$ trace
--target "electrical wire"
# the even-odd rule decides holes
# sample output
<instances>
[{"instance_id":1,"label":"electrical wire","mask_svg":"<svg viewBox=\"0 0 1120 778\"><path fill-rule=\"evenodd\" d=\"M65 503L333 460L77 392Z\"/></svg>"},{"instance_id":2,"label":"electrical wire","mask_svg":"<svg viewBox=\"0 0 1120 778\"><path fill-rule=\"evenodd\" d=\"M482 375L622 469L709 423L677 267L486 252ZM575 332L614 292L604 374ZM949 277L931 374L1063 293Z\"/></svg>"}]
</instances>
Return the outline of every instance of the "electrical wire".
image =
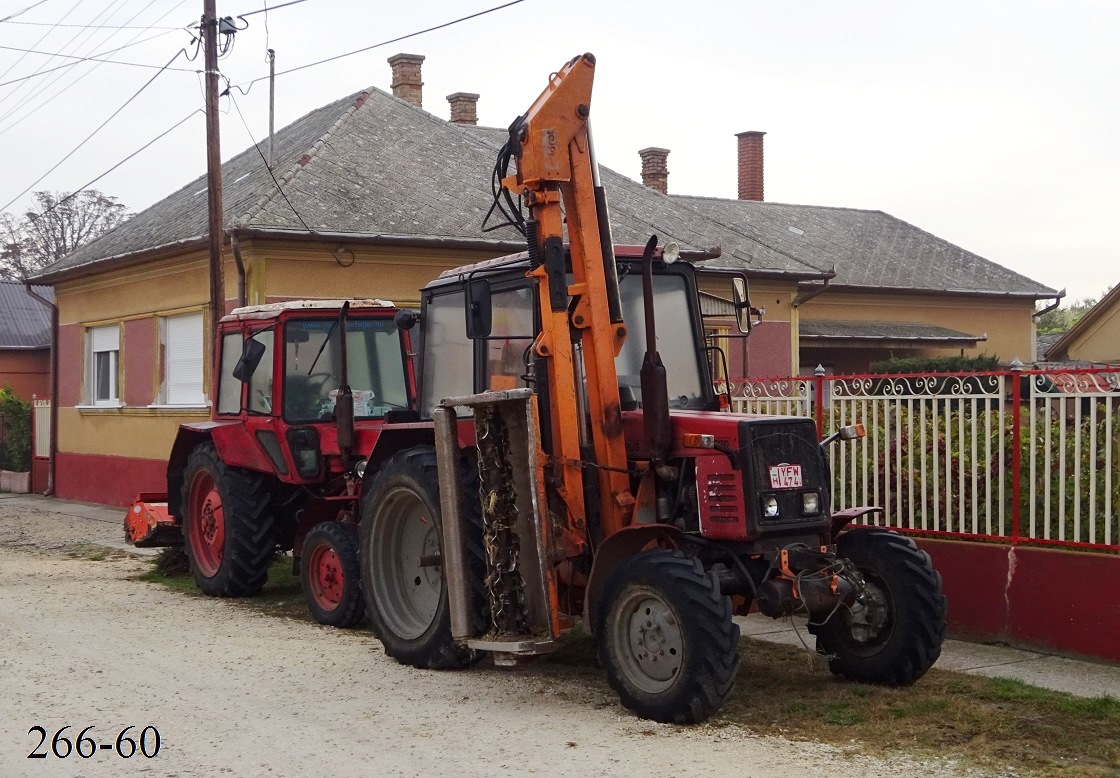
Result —
<instances>
[{"instance_id":1,"label":"electrical wire","mask_svg":"<svg viewBox=\"0 0 1120 778\"><path fill-rule=\"evenodd\" d=\"M513 0L479 12L421 30L377 43L366 47L288 69L275 73L276 76L285 75L361 53L442 29L476 18L525 2L525 0ZM269 79L268 74L232 87L237 89L243 94L248 94L248 90L241 87L250 87L254 84ZM275 6L268 10L274 10L280 6Z\"/></svg>"},{"instance_id":2,"label":"electrical wire","mask_svg":"<svg viewBox=\"0 0 1120 778\"><path fill-rule=\"evenodd\" d=\"M31 75L7 81L0 82L0 86L5 86L39 76L45 75L56 70L72 67L85 61L99 62L145 68L181 72L195 72L195 69L160 66L151 64L119 61L99 58L101 54L111 54L129 46L123 46L104 52L99 52L97 56L81 56L52 53L1 45L0 50L7 50L45 55L75 60L75 61ZM164 32L129 45L138 45L170 33ZM177 30L183 28L173 28Z\"/></svg>"},{"instance_id":3,"label":"electrical wire","mask_svg":"<svg viewBox=\"0 0 1120 778\"><path fill-rule=\"evenodd\" d=\"M0 19L0 23L8 22L13 19L42 4L48 0L39 0L30 6L8 16L3 19Z\"/></svg>"},{"instance_id":4,"label":"electrical wire","mask_svg":"<svg viewBox=\"0 0 1120 778\"><path fill-rule=\"evenodd\" d=\"M306 2L306 0L290 0L290 2L283 3L279 5L269 6L266 5L264 8L241 14L234 14L235 18L243 19L246 17L286 7Z\"/></svg>"},{"instance_id":5,"label":"electrical wire","mask_svg":"<svg viewBox=\"0 0 1120 778\"><path fill-rule=\"evenodd\" d=\"M55 89L35 106L0 130L0 136L64 94L79 82L98 69L102 63L97 63L60 88ZM41 84L15 106L9 109L0 119L0 123L7 121L49 90L53 86L66 77L67 73L57 73L46 82ZM156 0L149 0L149 2L129 17L125 23L131 23L152 6ZM160 15L155 21L159 21L177 10L186 0L181 1ZM143 33L143 27L141 32L135 33L124 46L135 44ZM122 31L116 30L98 44L103 46ZM158 33L148 40L166 35L178 28L172 28L172 30ZM23 87L18 87L1 101L1 104ZM98 34L96 31L88 31L87 40ZM87 50L81 55L88 55L92 52ZM36 72L43 70L42 65Z\"/></svg>"},{"instance_id":6,"label":"electrical wire","mask_svg":"<svg viewBox=\"0 0 1120 778\"><path fill-rule=\"evenodd\" d=\"M0 212L7 210L10 206L30 191L71 157L118 115L137 97L149 86L181 55L185 53L185 49L180 49L168 61L163 68L158 71L103 122L76 146L35 181L0 208Z\"/></svg>"},{"instance_id":7,"label":"electrical wire","mask_svg":"<svg viewBox=\"0 0 1120 778\"><path fill-rule=\"evenodd\" d=\"M57 24L63 22L80 4L83 0L78 0L63 16L57 23L52 24L48 30L32 45L32 49L36 47L52 33ZM26 52L0 74L0 78L4 78L14 68L26 57Z\"/></svg>"},{"instance_id":8,"label":"electrical wire","mask_svg":"<svg viewBox=\"0 0 1120 778\"><path fill-rule=\"evenodd\" d=\"M147 26L135 25L137 26L123 25L105 25L59 24L54 24L47 22L12 21L7 23L18 25L33 26L49 26L61 28L103 29L122 30L163 30L170 31L180 29L179 27L161 26L157 26L151 25ZM0 20L1 23L8 20Z\"/></svg>"},{"instance_id":9,"label":"electrical wire","mask_svg":"<svg viewBox=\"0 0 1120 778\"><path fill-rule=\"evenodd\" d=\"M36 218L41 218L95 184L133 158L176 129L198 113L204 113L203 109L199 108L193 111L137 149L91 180L61 199Z\"/></svg>"},{"instance_id":10,"label":"electrical wire","mask_svg":"<svg viewBox=\"0 0 1120 778\"><path fill-rule=\"evenodd\" d=\"M311 236L315 237L318 233L308 225L282 188L252 132L234 96L228 86L227 79L227 88L224 93L228 97L241 120L243 125L274 185L277 191L282 197L300 223ZM353 264L354 260L344 264L336 253L329 250L325 244L319 243L320 247L338 264L342 267L348 267Z\"/></svg>"}]
</instances>

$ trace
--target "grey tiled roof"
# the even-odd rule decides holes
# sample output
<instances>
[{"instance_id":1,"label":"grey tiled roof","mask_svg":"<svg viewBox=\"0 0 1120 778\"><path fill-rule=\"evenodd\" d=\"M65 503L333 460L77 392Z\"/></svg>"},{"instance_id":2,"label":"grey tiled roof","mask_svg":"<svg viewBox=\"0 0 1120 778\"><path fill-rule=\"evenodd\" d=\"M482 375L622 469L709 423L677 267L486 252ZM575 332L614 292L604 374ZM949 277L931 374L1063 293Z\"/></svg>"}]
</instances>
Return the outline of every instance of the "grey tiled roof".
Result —
<instances>
[{"instance_id":1,"label":"grey tiled roof","mask_svg":"<svg viewBox=\"0 0 1120 778\"><path fill-rule=\"evenodd\" d=\"M521 238L511 227L483 234L481 223L491 203L491 175L496 153L508 134L502 129L454 125L373 87L320 108L276 133L276 176L288 200L280 196L256 149L250 148L223 164L225 227L462 239L520 242ZM608 195L615 242L642 245L652 231L689 249L720 247L722 255L706 267L818 277L836 265L836 284L1047 295L1053 291L881 212L663 195L604 167L601 175ZM201 177L48 269L45 278L104 259L203 237L207 229L205 177Z\"/></svg>"},{"instance_id":2,"label":"grey tiled roof","mask_svg":"<svg viewBox=\"0 0 1120 778\"><path fill-rule=\"evenodd\" d=\"M971 335L944 327L918 322L850 321L824 320L810 320L802 319L799 324L799 337L825 340L829 339L940 341L967 341L971 343L985 339L986 336Z\"/></svg>"},{"instance_id":3,"label":"grey tiled roof","mask_svg":"<svg viewBox=\"0 0 1120 778\"><path fill-rule=\"evenodd\" d=\"M737 224L771 248L825 270L835 265L834 285L949 291L1009 293L1045 296L1054 294L1054 290L883 212L866 210L694 197L674 196L673 200L686 204L708 217ZM736 266L722 258L705 263L709 267Z\"/></svg>"},{"instance_id":4,"label":"grey tiled roof","mask_svg":"<svg viewBox=\"0 0 1120 778\"><path fill-rule=\"evenodd\" d=\"M51 313L48 307L28 294L23 284L17 281L0 281L0 349L42 349L49 348L51 339ZM54 299L52 287L36 285L32 287L36 293L50 300Z\"/></svg>"}]
</instances>

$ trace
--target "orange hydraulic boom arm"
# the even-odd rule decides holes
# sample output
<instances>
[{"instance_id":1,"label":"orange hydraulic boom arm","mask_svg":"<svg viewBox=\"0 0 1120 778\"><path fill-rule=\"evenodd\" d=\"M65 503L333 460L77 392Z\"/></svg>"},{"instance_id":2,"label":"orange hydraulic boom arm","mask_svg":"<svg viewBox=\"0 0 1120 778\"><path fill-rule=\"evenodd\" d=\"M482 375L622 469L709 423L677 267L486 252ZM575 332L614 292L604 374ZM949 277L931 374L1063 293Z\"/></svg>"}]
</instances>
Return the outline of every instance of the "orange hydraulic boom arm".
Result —
<instances>
[{"instance_id":1,"label":"orange hydraulic boom arm","mask_svg":"<svg viewBox=\"0 0 1120 778\"><path fill-rule=\"evenodd\" d=\"M609 225L593 152L588 121L595 61L591 54L583 54L551 76L549 84L524 116L511 127L511 147L517 162L517 174L503 179L502 186L523 196L531 215L526 225L533 276L539 280L542 329L534 343L536 358L547 360L547 417L551 434L551 459L571 526L586 530L587 507L584 503L584 477L597 478L599 532L605 538L630 523L634 505L629 483L615 360L628 332L622 319ZM583 352L582 369L586 385L587 409L580 404L579 364L572 343L580 343ZM565 217L574 284L567 285L564 245ZM590 440L581 440L585 413L590 417Z\"/></svg>"}]
</instances>

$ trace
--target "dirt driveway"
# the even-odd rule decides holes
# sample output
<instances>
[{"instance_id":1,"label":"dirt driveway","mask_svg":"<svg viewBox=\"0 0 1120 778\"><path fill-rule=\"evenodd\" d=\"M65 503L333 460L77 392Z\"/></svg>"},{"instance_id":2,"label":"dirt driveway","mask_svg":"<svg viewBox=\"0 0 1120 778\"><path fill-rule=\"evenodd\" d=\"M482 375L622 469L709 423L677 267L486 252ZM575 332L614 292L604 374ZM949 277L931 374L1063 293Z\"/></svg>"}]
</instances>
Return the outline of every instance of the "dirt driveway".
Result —
<instances>
[{"instance_id":1,"label":"dirt driveway","mask_svg":"<svg viewBox=\"0 0 1120 778\"><path fill-rule=\"evenodd\" d=\"M488 776L506 775L675 776L730 774L759 777L807 774L826 769L861 776L955 775L949 767L898 759L884 761L850 754L830 746L763 737L717 720L691 729L640 721L623 709L598 674L536 664L508 671L484 665L463 672L421 672L396 665L365 630L340 631L294 620L265 616L223 601L189 596L131 578L147 567L143 559L98 550L99 540L120 532L97 523L0 502L0 776L116 776L134 774L173 776L257 775ZM135 738L147 724L159 728L160 752L151 760L138 753L126 762L110 747L85 760L74 753L62 760L50 753L50 738L64 725L71 741L88 725L97 744L111 744L126 725ZM27 759L40 737L27 731L37 725L47 732L46 759Z\"/></svg>"}]
</instances>

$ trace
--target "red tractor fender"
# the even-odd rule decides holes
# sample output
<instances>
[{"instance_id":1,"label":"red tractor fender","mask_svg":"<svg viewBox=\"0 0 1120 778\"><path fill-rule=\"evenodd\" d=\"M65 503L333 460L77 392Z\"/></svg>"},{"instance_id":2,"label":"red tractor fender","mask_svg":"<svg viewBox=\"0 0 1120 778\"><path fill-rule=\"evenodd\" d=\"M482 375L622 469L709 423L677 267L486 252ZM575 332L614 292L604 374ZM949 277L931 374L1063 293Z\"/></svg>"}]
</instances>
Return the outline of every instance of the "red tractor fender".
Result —
<instances>
[{"instance_id":1,"label":"red tractor fender","mask_svg":"<svg viewBox=\"0 0 1120 778\"><path fill-rule=\"evenodd\" d=\"M593 635L598 618L600 600L607 581L619 565L656 542L661 547L679 547L683 533L673 526L662 524L630 525L611 535L598 546L593 562L585 593L584 612L584 628Z\"/></svg>"},{"instance_id":2,"label":"red tractor fender","mask_svg":"<svg viewBox=\"0 0 1120 778\"><path fill-rule=\"evenodd\" d=\"M839 511L834 511L831 515L832 522L831 527L831 535L833 539L851 522L865 515L876 513L883 512L883 508L878 506L862 506Z\"/></svg>"},{"instance_id":3,"label":"red tractor fender","mask_svg":"<svg viewBox=\"0 0 1120 778\"><path fill-rule=\"evenodd\" d=\"M167 471L167 510L170 515L182 519L181 507L182 495L183 472L190 454L199 444L213 440L213 432L215 428L240 424L236 419L228 421L209 421L180 425L168 460Z\"/></svg>"}]
</instances>

